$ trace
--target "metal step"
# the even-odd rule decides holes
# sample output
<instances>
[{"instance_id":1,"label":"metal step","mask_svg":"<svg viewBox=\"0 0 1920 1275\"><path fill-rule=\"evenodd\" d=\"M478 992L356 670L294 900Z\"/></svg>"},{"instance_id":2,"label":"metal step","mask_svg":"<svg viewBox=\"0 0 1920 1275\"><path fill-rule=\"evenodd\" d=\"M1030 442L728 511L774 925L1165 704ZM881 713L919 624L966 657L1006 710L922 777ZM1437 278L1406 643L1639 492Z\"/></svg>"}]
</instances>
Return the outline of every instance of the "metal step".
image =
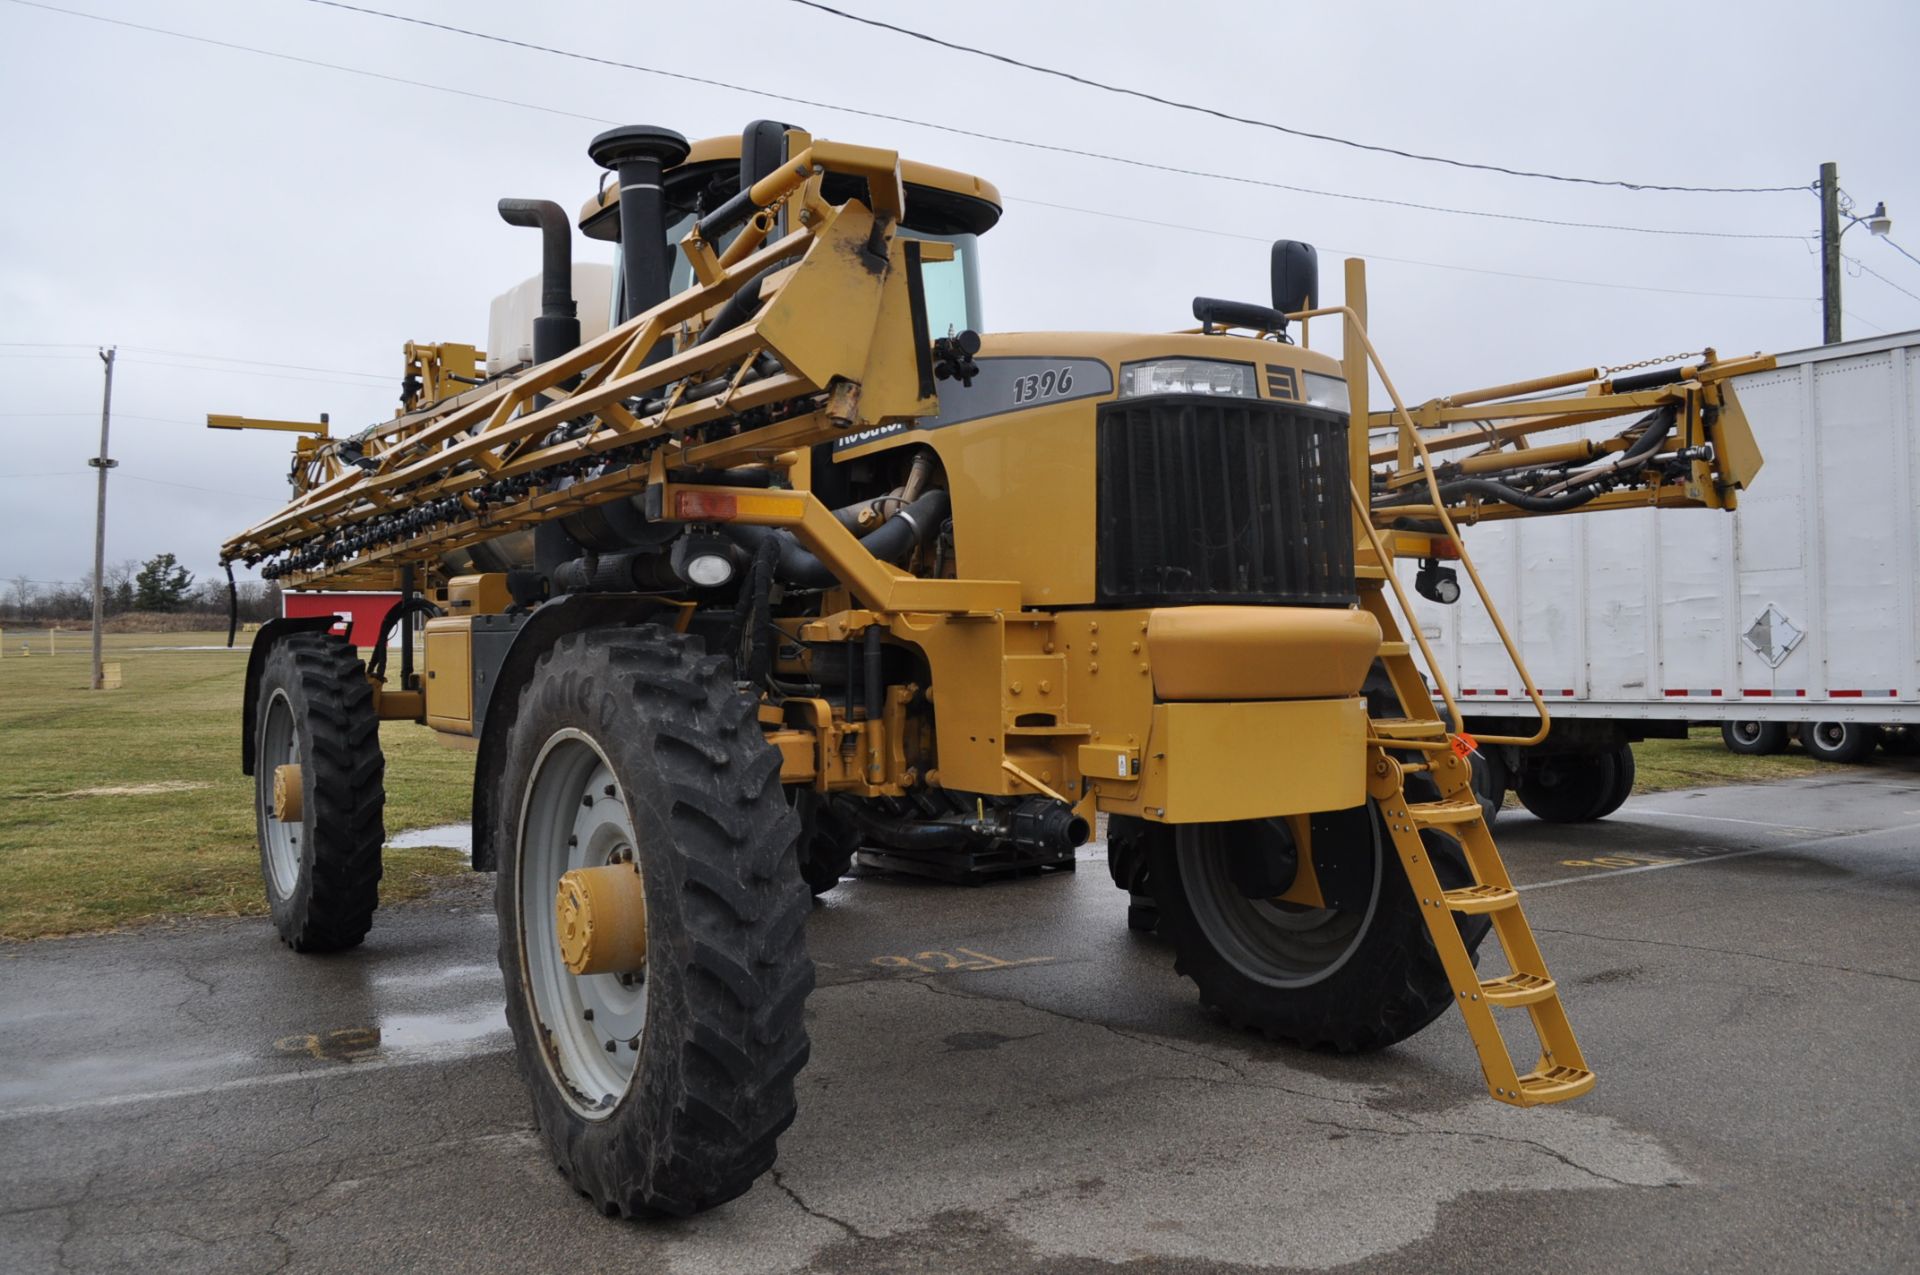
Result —
<instances>
[{"instance_id":1,"label":"metal step","mask_svg":"<svg viewBox=\"0 0 1920 1275\"><path fill-rule=\"evenodd\" d=\"M1449 910L1469 914L1485 914L1516 906L1519 901L1517 893L1512 889L1488 885L1478 885L1470 887L1442 891L1442 898Z\"/></svg>"},{"instance_id":2,"label":"metal step","mask_svg":"<svg viewBox=\"0 0 1920 1275\"><path fill-rule=\"evenodd\" d=\"M1518 972L1481 982L1481 995L1490 1004L1507 1007L1518 1007L1541 1001L1556 994L1556 983L1551 977L1522 972Z\"/></svg>"},{"instance_id":3,"label":"metal step","mask_svg":"<svg viewBox=\"0 0 1920 1275\"><path fill-rule=\"evenodd\" d=\"M1562 1066L1550 1066L1524 1075L1519 1079L1522 1104L1526 1105L1558 1102L1577 1097L1591 1090L1596 1082L1594 1073L1582 1067Z\"/></svg>"},{"instance_id":4,"label":"metal step","mask_svg":"<svg viewBox=\"0 0 1920 1275\"><path fill-rule=\"evenodd\" d=\"M1463 802L1448 802L1410 803L1407 810L1421 827L1428 827L1469 823L1481 818L1484 812L1476 799Z\"/></svg>"}]
</instances>

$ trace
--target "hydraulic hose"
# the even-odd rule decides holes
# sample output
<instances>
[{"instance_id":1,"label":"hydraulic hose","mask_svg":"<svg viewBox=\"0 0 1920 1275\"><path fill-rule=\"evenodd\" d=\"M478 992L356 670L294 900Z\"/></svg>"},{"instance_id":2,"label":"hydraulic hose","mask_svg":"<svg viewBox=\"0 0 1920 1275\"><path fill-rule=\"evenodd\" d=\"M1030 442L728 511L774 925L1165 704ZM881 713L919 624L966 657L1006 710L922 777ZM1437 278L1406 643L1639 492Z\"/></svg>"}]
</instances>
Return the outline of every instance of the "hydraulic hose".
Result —
<instances>
[{"instance_id":1,"label":"hydraulic hose","mask_svg":"<svg viewBox=\"0 0 1920 1275\"><path fill-rule=\"evenodd\" d=\"M1675 409L1666 406L1635 422L1644 427L1641 436L1603 468L1589 474L1586 481L1550 495L1539 495L1491 477L1467 477L1444 480L1437 484L1442 502L1449 503L1472 494L1504 502L1531 513L1560 513L1584 505L1608 490L1624 473L1642 466L1670 436L1676 419ZM1375 508L1389 509L1397 505L1424 504L1430 497L1425 485L1414 485L1403 494L1375 502Z\"/></svg>"},{"instance_id":2,"label":"hydraulic hose","mask_svg":"<svg viewBox=\"0 0 1920 1275\"><path fill-rule=\"evenodd\" d=\"M950 509L948 493L940 488L926 493L859 541L876 560L899 563L945 519ZM779 547L774 574L785 585L796 588L828 588L840 583L831 570L787 531L729 523L721 528L726 536L755 553L761 544L770 541Z\"/></svg>"}]
</instances>

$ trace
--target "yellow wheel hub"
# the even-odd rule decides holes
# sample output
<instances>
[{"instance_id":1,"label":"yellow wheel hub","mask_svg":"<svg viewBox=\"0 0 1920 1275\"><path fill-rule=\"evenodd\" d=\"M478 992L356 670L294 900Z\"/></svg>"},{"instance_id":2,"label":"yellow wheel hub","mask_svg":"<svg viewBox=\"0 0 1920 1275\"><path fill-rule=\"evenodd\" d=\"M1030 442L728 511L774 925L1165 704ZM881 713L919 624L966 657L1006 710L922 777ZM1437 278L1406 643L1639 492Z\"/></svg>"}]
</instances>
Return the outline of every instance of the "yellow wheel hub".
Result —
<instances>
[{"instance_id":1,"label":"yellow wheel hub","mask_svg":"<svg viewBox=\"0 0 1920 1275\"><path fill-rule=\"evenodd\" d=\"M616 863L605 866L570 870L561 876L556 895L557 936L564 964L576 975L634 972L644 967L647 950L647 920L644 887L636 864Z\"/></svg>"},{"instance_id":2,"label":"yellow wheel hub","mask_svg":"<svg viewBox=\"0 0 1920 1275\"><path fill-rule=\"evenodd\" d=\"M282 823L299 822L303 816L303 789L301 768L298 763L277 765L273 778L273 816Z\"/></svg>"}]
</instances>

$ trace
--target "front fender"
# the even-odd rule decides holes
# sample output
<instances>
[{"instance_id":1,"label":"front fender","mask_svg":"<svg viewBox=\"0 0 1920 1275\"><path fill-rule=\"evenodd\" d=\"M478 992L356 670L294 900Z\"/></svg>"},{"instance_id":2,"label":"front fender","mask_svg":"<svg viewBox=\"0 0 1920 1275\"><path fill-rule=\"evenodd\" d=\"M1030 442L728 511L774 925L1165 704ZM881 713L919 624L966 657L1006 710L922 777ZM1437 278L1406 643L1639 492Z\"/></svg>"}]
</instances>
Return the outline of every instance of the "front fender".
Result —
<instances>
[{"instance_id":1,"label":"front fender","mask_svg":"<svg viewBox=\"0 0 1920 1275\"><path fill-rule=\"evenodd\" d=\"M577 594L554 599L536 609L516 634L493 681L478 743L472 795L472 866L477 871L494 871L498 858L495 841L502 796L498 791L504 770L506 740L517 718L521 695L541 655L563 635L588 628L612 624L638 624L658 616L662 608L657 600L629 594Z\"/></svg>"},{"instance_id":2,"label":"front fender","mask_svg":"<svg viewBox=\"0 0 1920 1275\"><path fill-rule=\"evenodd\" d=\"M295 633L328 631L341 621L335 615L278 618L264 623L255 635L250 650L246 672L243 705L242 769L244 775L251 776L255 774L257 697L258 684L273 646L282 639Z\"/></svg>"}]
</instances>

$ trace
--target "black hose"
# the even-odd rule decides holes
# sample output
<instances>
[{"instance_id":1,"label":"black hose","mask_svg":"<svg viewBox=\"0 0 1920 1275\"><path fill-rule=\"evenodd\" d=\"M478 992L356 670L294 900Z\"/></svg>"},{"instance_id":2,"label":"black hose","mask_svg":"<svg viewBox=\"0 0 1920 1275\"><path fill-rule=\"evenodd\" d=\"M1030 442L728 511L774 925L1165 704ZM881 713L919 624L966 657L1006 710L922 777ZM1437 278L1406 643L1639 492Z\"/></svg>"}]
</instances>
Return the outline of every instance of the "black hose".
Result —
<instances>
[{"instance_id":1,"label":"black hose","mask_svg":"<svg viewBox=\"0 0 1920 1275\"><path fill-rule=\"evenodd\" d=\"M443 609L424 598L415 597L403 599L388 610L381 622L373 648L368 657L367 666L369 674L378 679L384 679L387 663L388 644L395 626L407 616L417 612L424 612L434 616L446 615Z\"/></svg>"},{"instance_id":2,"label":"black hose","mask_svg":"<svg viewBox=\"0 0 1920 1275\"><path fill-rule=\"evenodd\" d=\"M863 634L863 686L866 715L868 723L877 723L882 716L883 686L881 630L877 625L870 625Z\"/></svg>"},{"instance_id":3,"label":"black hose","mask_svg":"<svg viewBox=\"0 0 1920 1275\"><path fill-rule=\"evenodd\" d=\"M238 623L237 588L231 563L226 561L223 565L227 580L229 623L229 631L226 645L230 649L235 645Z\"/></svg>"},{"instance_id":4,"label":"black hose","mask_svg":"<svg viewBox=\"0 0 1920 1275\"><path fill-rule=\"evenodd\" d=\"M899 563L947 516L951 504L946 490L936 489L926 493L859 541L876 560ZM778 546L776 577L784 584L798 588L828 588L840 582L819 558L801 546L789 531L727 523L720 529L730 538L756 553L760 545L770 540Z\"/></svg>"},{"instance_id":5,"label":"black hose","mask_svg":"<svg viewBox=\"0 0 1920 1275\"><path fill-rule=\"evenodd\" d=\"M738 680L754 686L762 685L771 674L774 643L771 639L771 595L778 550L772 540L762 542L755 552L736 604L734 621L729 637L729 650L735 654L739 669Z\"/></svg>"},{"instance_id":6,"label":"black hose","mask_svg":"<svg viewBox=\"0 0 1920 1275\"><path fill-rule=\"evenodd\" d=\"M751 319L761 306L761 285L775 271L786 268L787 262L783 261L768 267L752 277L721 305L710 322L702 329L694 344L704 344Z\"/></svg>"},{"instance_id":7,"label":"black hose","mask_svg":"<svg viewBox=\"0 0 1920 1275\"><path fill-rule=\"evenodd\" d=\"M883 815L861 802L843 800L835 802L835 809L856 824L862 831L895 848L914 850L954 849L977 843L985 838L980 832L960 823L910 820Z\"/></svg>"},{"instance_id":8,"label":"black hose","mask_svg":"<svg viewBox=\"0 0 1920 1275\"><path fill-rule=\"evenodd\" d=\"M1640 437L1620 455L1616 464L1608 471L1594 476L1593 480L1552 496L1539 496L1491 477L1466 477L1437 482L1441 503L1450 503L1465 496L1476 495L1505 502L1528 512L1545 513L1563 512L1584 505L1615 486L1625 474L1644 465L1671 433L1677 416L1674 408L1664 406L1635 423L1644 429ZM1403 495L1375 502L1375 508L1389 509L1399 505L1426 503L1430 496L1424 484L1409 487Z\"/></svg>"}]
</instances>

